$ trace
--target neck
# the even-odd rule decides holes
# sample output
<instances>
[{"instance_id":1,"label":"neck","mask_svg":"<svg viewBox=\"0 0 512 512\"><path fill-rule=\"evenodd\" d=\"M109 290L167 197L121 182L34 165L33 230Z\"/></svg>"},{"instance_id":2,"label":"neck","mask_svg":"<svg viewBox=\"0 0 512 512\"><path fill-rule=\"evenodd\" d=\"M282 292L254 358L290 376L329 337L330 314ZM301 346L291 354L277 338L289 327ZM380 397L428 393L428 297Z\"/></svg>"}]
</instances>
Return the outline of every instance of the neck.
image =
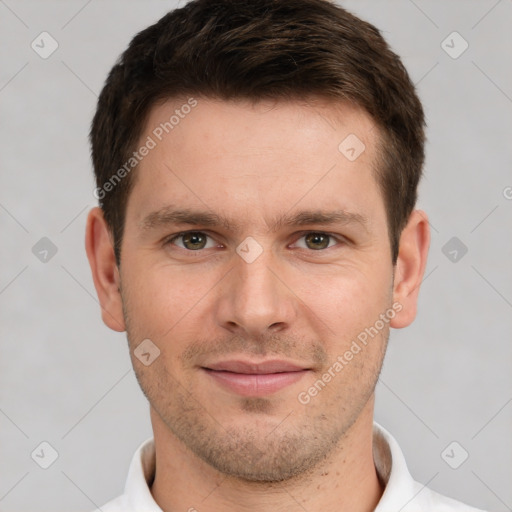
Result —
<instances>
[{"instance_id":1,"label":"neck","mask_svg":"<svg viewBox=\"0 0 512 512\"><path fill-rule=\"evenodd\" d=\"M226 512L243 510L249 512L278 511L304 511L369 512L375 509L383 491L374 466L372 448L373 412L373 400L371 398L359 417L329 456L309 474L279 483L256 483L243 481L220 473L193 454L170 432L156 412L151 407L151 416L154 433L156 457L156 471L151 493L163 512L206 510L210 512Z\"/></svg>"}]
</instances>

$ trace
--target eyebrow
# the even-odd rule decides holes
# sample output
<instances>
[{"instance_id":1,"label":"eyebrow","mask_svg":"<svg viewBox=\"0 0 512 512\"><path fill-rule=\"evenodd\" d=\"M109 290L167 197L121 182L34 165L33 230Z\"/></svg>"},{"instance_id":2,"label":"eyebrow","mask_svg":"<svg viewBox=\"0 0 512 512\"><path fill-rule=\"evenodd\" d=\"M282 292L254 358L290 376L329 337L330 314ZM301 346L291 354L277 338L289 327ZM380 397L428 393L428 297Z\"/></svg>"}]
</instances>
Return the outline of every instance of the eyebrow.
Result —
<instances>
[{"instance_id":1,"label":"eyebrow","mask_svg":"<svg viewBox=\"0 0 512 512\"><path fill-rule=\"evenodd\" d=\"M240 230L241 226L239 222L235 222L221 215L206 210L178 209L171 206L167 206L150 213L139 223L139 227L142 232L147 232L159 229L174 224L186 224L194 226L215 227L221 226L230 231L236 232ZM358 224L368 232L368 221L366 217L360 214L343 210L304 210L290 215L284 214L278 217L269 226L270 231L276 231L283 227L300 226L314 224L331 225L338 224L343 225Z\"/></svg>"}]
</instances>

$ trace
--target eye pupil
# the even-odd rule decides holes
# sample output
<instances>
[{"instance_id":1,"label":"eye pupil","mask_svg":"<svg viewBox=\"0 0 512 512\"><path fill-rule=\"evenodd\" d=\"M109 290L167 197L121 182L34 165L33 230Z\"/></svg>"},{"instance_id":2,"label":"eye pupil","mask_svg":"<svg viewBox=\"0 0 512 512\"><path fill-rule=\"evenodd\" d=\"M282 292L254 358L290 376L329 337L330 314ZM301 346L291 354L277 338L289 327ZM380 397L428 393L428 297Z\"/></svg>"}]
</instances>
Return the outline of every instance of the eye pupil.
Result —
<instances>
[{"instance_id":1,"label":"eye pupil","mask_svg":"<svg viewBox=\"0 0 512 512\"><path fill-rule=\"evenodd\" d=\"M184 246L191 250L202 249L206 244L206 237L202 233L196 232L189 232L182 236Z\"/></svg>"},{"instance_id":2,"label":"eye pupil","mask_svg":"<svg viewBox=\"0 0 512 512\"><path fill-rule=\"evenodd\" d=\"M324 234L320 233L310 233L305 237L306 243L310 249L317 250L323 249L329 246L329 235Z\"/></svg>"}]
</instances>

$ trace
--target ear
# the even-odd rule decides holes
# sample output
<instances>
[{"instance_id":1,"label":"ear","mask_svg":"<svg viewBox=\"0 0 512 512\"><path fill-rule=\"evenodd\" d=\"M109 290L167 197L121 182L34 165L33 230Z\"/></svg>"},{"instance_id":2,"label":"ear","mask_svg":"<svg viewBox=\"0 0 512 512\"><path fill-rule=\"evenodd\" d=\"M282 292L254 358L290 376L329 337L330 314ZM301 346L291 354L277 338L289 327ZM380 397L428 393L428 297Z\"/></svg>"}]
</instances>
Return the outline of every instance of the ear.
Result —
<instances>
[{"instance_id":1,"label":"ear","mask_svg":"<svg viewBox=\"0 0 512 512\"><path fill-rule=\"evenodd\" d=\"M115 254L109 230L100 207L95 207L89 212L87 220L85 244L87 255L91 269L94 283L102 311L102 320L110 329L120 332L125 331L125 327L120 290L120 278L118 268L115 259Z\"/></svg>"},{"instance_id":2,"label":"ear","mask_svg":"<svg viewBox=\"0 0 512 512\"><path fill-rule=\"evenodd\" d=\"M399 245L399 252L395 270L393 290L394 301L402 306L390 323L391 327L402 328L411 324L416 316L419 290L426 267L428 251L430 243L430 229L427 215L422 210L414 210L411 214L408 222L401 234Z\"/></svg>"}]
</instances>

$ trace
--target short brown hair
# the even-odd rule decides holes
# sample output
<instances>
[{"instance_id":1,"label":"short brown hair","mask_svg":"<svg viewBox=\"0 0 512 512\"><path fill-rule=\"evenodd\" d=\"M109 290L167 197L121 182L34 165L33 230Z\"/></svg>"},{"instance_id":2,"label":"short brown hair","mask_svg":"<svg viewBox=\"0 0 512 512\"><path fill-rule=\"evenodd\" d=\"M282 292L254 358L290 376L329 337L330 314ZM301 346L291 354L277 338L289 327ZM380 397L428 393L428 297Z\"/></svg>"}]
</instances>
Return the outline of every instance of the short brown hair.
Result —
<instances>
[{"instance_id":1,"label":"short brown hair","mask_svg":"<svg viewBox=\"0 0 512 512\"><path fill-rule=\"evenodd\" d=\"M413 84L399 58L389 47L376 28L333 3L323 0L193 0L181 8L170 12L153 25L138 33L112 69L100 95L90 134L97 189L102 191L101 204L107 224L113 236L116 261L120 265L120 252L128 196L133 184L133 172L106 189L105 185L129 158L140 138L151 108L161 100L194 95L224 100L239 99L260 100L316 97L336 101L348 101L366 110L380 129L379 160L376 164L376 176L385 201L393 264L397 258L400 235L416 202L418 185L424 161L424 113Z\"/></svg>"}]
</instances>

